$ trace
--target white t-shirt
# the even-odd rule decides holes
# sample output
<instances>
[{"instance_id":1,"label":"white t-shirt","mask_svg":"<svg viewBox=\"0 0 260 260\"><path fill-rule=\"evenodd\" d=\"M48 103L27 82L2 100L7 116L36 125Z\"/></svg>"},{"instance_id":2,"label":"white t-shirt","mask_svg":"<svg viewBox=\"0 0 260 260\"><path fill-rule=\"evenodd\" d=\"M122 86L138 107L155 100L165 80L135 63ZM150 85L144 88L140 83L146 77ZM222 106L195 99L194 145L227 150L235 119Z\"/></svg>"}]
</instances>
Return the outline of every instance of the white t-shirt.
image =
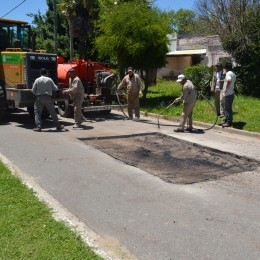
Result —
<instances>
[{"instance_id":1,"label":"white t-shirt","mask_svg":"<svg viewBox=\"0 0 260 260\"><path fill-rule=\"evenodd\" d=\"M226 74L224 81L223 91L223 95L226 96L228 96L234 94L234 84L236 80L236 76L234 72L230 71L229 70ZM227 89L227 81L230 80L231 80L231 83L229 87Z\"/></svg>"}]
</instances>

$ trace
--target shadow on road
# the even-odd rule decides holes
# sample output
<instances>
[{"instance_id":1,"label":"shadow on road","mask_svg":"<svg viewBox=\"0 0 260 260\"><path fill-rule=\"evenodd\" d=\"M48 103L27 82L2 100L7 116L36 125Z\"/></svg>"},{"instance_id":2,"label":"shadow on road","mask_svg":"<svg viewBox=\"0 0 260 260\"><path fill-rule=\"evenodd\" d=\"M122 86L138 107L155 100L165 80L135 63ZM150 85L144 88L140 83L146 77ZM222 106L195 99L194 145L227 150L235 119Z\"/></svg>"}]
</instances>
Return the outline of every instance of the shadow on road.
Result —
<instances>
[{"instance_id":1,"label":"shadow on road","mask_svg":"<svg viewBox=\"0 0 260 260\"><path fill-rule=\"evenodd\" d=\"M12 123L16 123L17 125L17 127L19 127L32 130L35 126L34 118L30 116L28 112L24 110L20 109L16 109L18 110L15 110L8 112L4 119L2 123L2 125L6 125ZM45 119L43 119L43 130L44 132L44 128L55 128L53 129L45 131L47 132L57 132L57 131L50 116L49 118ZM73 125L73 123L66 122L62 120L59 120L61 124L63 124L66 128L66 126Z\"/></svg>"}]
</instances>

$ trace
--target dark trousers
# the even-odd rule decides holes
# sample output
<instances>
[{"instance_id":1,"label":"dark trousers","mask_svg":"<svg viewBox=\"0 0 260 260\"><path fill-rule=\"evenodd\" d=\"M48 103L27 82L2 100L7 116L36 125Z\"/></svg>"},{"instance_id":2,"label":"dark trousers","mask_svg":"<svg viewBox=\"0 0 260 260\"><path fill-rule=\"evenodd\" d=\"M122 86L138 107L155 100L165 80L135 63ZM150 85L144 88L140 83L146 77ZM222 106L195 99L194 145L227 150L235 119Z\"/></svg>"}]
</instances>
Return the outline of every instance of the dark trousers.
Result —
<instances>
[{"instance_id":1,"label":"dark trousers","mask_svg":"<svg viewBox=\"0 0 260 260\"><path fill-rule=\"evenodd\" d=\"M44 107L47 109L53 120L56 127L60 125L59 124L57 114L55 110L54 104L52 99L51 96L47 95L39 95L41 96L37 96L36 99L34 106L35 122L37 127L41 128L42 124L42 111Z\"/></svg>"},{"instance_id":2,"label":"dark trousers","mask_svg":"<svg viewBox=\"0 0 260 260\"><path fill-rule=\"evenodd\" d=\"M225 95L225 99L224 106L225 110L224 113L225 117L224 121L228 123L232 124L233 120L233 113L232 106L234 98L234 94L226 96Z\"/></svg>"}]
</instances>

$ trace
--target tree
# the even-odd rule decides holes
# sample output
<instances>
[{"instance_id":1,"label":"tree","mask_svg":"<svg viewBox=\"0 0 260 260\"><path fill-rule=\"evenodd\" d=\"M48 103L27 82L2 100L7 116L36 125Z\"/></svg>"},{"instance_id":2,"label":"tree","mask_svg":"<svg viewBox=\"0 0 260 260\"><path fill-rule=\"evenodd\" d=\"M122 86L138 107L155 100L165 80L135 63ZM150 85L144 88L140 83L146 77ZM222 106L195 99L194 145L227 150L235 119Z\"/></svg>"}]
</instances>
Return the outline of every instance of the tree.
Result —
<instances>
[{"instance_id":1,"label":"tree","mask_svg":"<svg viewBox=\"0 0 260 260\"><path fill-rule=\"evenodd\" d=\"M179 9L177 12L172 10L173 11L169 11L168 14L170 17L171 23L170 23L174 31L178 32L179 33L189 33L193 32L194 28L194 25L196 21L196 17L195 13L191 10L185 9Z\"/></svg>"},{"instance_id":2,"label":"tree","mask_svg":"<svg viewBox=\"0 0 260 260\"><path fill-rule=\"evenodd\" d=\"M80 58L86 59L88 55L88 48L91 44L92 39L94 35L94 23L98 16L98 0L73 0L75 1L67 0L58 0L58 8L62 14L66 16L68 20L69 25L70 39L70 59L74 59L73 48L75 38L78 46L78 52Z\"/></svg>"},{"instance_id":3,"label":"tree","mask_svg":"<svg viewBox=\"0 0 260 260\"><path fill-rule=\"evenodd\" d=\"M260 85L255 83L260 81L260 18L260 4L259 0L245 0L241 1L229 0L197 0L195 4L197 12L207 31L211 31L219 35L223 45L223 48L232 55L239 66L239 77L244 87L242 90L244 94L249 94L260 97Z\"/></svg>"},{"instance_id":4,"label":"tree","mask_svg":"<svg viewBox=\"0 0 260 260\"><path fill-rule=\"evenodd\" d=\"M56 0L57 4L57 20L58 50L58 54L71 59L77 56L84 59L88 58L91 54L92 50L92 44L94 35L95 21L98 17L98 0ZM44 49L49 52L54 52L54 14L53 0L47 0L48 9L46 14L30 14L30 16L34 18L33 23L35 26L34 31L36 35L36 45L37 49Z\"/></svg>"},{"instance_id":5,"label":"tree","mask_svg":"<svg viewBox=\"0 0 260 260\"><path fill-rule=\"evenodd\" d=\"M117 62L120 70L123 70L130 65L139 70L145 72L144 83L145 81L144 98L145 98L148 86L151 84L151 73L164 65L166 54L168 50L167 43L168 43L167 34L171 32L171 30L168 17L162 13L157 9L153 8L143 1L139 0L132 0L134 1L125 2L115 5L110 4L103 8L100 19L98 24L99 28L99 34L96 39L96 47L101 57L110 57L110 60Z\"/></svg>"},{"instance_id":6,"label":"tree","mask_svg":"<svg viewBox=\"0 0 260 260\"><path fill-rule=\"evenodd\" d=\"M48 9L45 15L39 12L36 14L29 14L29 16L33 18L32 24L34 25L33 30L35 37L35 49L43 49L51 53L55 52L54 39L54 14L53 1L51 0L47 0ZM65 18L58 11L57 16L57 30L58 38L57 36L58 46L58 54L64 57L69 57L69 50L67 46L69 45L68 28L68 24Z\"/></svg>"}]
</instances>

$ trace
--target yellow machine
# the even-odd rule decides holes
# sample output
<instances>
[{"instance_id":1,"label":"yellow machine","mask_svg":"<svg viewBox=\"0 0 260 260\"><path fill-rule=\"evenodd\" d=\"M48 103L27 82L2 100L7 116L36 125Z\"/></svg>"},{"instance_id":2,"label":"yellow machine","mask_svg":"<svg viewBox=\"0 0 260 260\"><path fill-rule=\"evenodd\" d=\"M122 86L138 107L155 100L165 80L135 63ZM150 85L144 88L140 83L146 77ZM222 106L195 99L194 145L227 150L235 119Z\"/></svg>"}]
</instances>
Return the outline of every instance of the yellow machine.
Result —
<instances>
[{"instance_id":1,"label":"yellow machine","mask_svg":"<svg viewBox=\"0 0 260 260\"><path fill-rule=\"evenodd\" d=\"M5 19L0 18L0 23L0 119L8 108L18 108L27 107L29 112L33 113L33 106L35 98L31 91L32 85L36 78L40 76L40 69L45 67L49 75L57 84L57 55L55 54L46 53L42 50L38 51L34 51L31 33L31 29L27 22Z\"/></svg>"}]
</instances>

